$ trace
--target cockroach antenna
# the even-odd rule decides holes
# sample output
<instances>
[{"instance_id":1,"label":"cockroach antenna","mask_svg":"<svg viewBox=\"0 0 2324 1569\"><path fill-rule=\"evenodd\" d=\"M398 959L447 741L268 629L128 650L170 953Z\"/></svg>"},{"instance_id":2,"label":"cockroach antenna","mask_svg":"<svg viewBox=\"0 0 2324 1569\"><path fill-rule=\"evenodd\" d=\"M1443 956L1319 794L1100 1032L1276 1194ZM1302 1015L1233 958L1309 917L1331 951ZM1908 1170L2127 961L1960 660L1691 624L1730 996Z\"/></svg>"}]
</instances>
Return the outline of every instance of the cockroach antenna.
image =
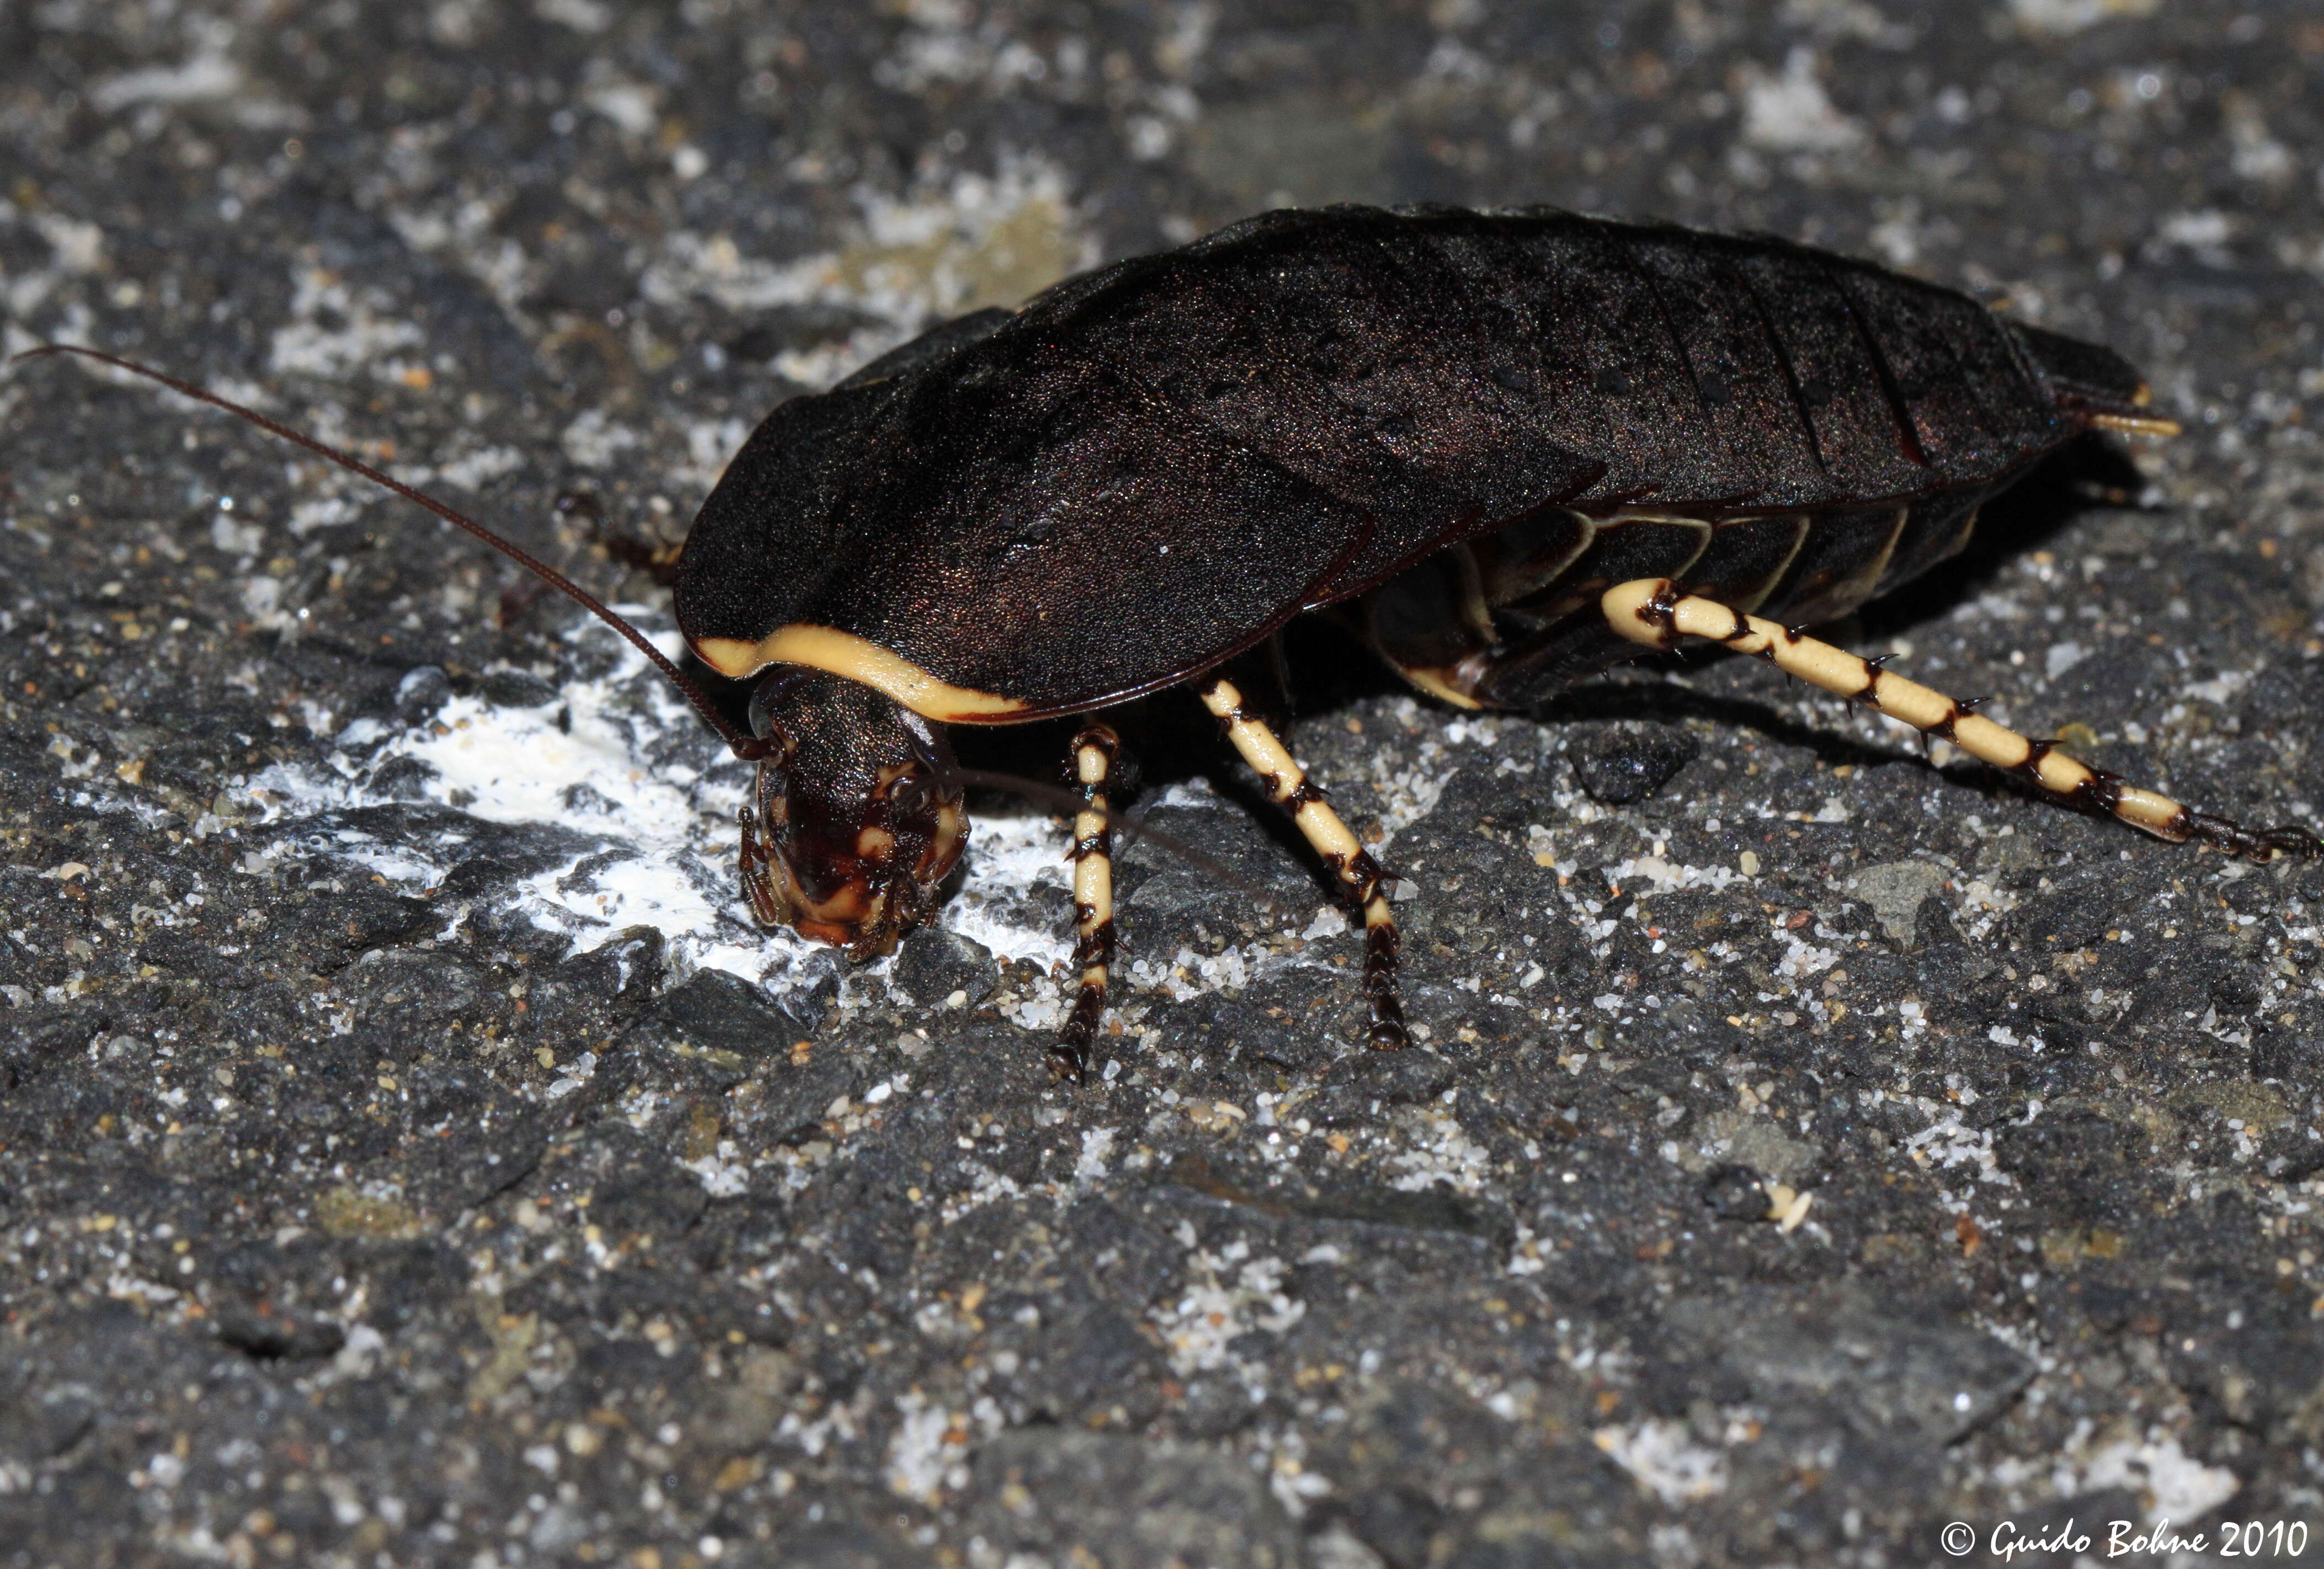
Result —
<instances>
[{"instance_id":1,"label":"cockroach antenna","mask_svg":"<svg viewBox=\"0 0 2324 1569\"><path fill-rule=\"evenodd\" d=\"M161 384L198 401L216 407L327 460L422 507L486 544L581 605L632 643L677 688L737 758L750 762L769 755L768 744L738 728L721 713L706 691L651 642L644 632L568 577L496 532L441 501L397 480L346 452L227 398L144 365L83 346L54 344L37 346L11 356L10 364L52 355L71 355L91 360Z\"/></svg>"},{"instance_id":2,"label":"cockroach antenna","mask_svg":"<svg viewBox=\"0 0 2324 1569\"><path fill-rule=\"evenodd\" d=\"M71 350L226 410L431 509L559 588L646 652L759 778L742 823L742 882L756 917L871 959L932 917L969 832L952 726L1071 718L1077 995L1051 1060L1078 1080L1103 1008L1114 938L1107 832L1123 762L1106 711L1174 687L1190 690L1304 838L1364 929L1361 992L1373 1048L1408 1044L1397 984L1401 943L1383 869L1224 669L1304 612L1346 605L1375 651L1420 691L1459 708L1521 712L1594 670L1695 639L1763 659L1787 677L1865 705L2065 800L2173 842L2201 841L2255 861L2324 851L2306 828L2248 828L2132 785L1807 632L1962 549L1987 501L2081 433L2176 435L2136 368L2110 350L1998 317L1967 295L1778 238L1629 224L1540 208L1490 213L1338 208L1265 214L1201 241L935 327L823 392L779 404L732 460L687 531L671 601L678 628L708 672L758 682L745 735L638 632L571 583L456 512L271 420L111 355ZM1351 357L1408 367L1380 396L1345 396ZM1316 356L1315 324L1328 324L1347 354Z\"/></svg>"},{"instance_id":3,"label":"cockroach antenna","mask_svg":"<svg viewBox=\"0 0 2324 1569\"><path fill-rule=\"evenodd\" d=\"M80 345L42 345L12 355L10 365L58 355L91 360L167 387L195 401L213 406L327 460L422 507L486 544L583 607L632 643L674 685L739 760L756 762L772 754L771 743L739 729L722 713L706 690L655 646L641 630L557 569L443 501L397 480L343 450L219 394L140 363ZM1148 841L1223 883L1247 894L1274 913L1281 913L1280 902L1223 863L1176 837L1104 807L1094 808L1112 831ZM1076 793L1003 772L960 768L956 772L960 782L1006 792L1072 811L1092 810Z\"/></svg>"}]
</instances>

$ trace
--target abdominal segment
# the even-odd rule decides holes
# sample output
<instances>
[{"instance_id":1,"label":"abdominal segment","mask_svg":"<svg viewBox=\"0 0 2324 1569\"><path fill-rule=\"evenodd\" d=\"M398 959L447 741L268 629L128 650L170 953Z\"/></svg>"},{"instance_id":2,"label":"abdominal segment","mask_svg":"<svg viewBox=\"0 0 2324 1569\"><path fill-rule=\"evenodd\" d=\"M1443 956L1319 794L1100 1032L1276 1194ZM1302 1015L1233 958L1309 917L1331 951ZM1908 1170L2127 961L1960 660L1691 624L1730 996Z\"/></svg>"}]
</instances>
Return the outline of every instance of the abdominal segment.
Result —
<instances>
[{"instance_id":1,"label":"abdominal segment","mask_svg":"<svg viewBox=\"0 0 2324 1569\"><path fill-rule=\"evenodd\" d=\"M1914 502L1820 512L1700 517L1628 510L1598 518L1566 508L1547 508L1430 557L1364 597L1363 625L1373 648L1416 687L1458 707L1520 709L1536 706L1571 684L1639 654L1639 646L1609 632L1597 604L1610 585L1646 578L1671 579L1685 593L1803 624L1835 619L1964 547L1986 492L1963 488Z\"/></svg>"}]
</instances>

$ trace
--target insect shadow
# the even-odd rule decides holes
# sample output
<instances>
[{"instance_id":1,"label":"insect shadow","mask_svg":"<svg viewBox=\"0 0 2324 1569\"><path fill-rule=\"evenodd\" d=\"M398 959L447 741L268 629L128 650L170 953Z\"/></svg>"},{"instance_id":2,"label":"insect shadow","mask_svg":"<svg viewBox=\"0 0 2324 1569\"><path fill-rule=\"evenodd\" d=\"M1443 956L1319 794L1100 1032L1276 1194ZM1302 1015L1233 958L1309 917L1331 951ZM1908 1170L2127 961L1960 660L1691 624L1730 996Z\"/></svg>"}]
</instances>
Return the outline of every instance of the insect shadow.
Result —
<instances>
[{"instance_id":1,"label":"insect shadow","mask_svg":"<svg viewBox=\"0 0 2324 1569\"><path fill-rule=\"evenodd\" d=\"M1200 782L1240 814L1237 833L1254 833L1278 853L1263 858L1227 854L1231 887L1267 904L1281 904L1295 888L1312 887L1325 900L1335 891L1328 875L1295 854L1304 843L1287 816L1268 810L1266 795L1244 772L1207 715L1167 695L1132 701L1109 712L1107 720L1120 734L1122 748L1112 798L1125 832L1148 846L1146 860L1185 860L1181 845L1154 830L1167 824L1152 817L1172 787ZM1035 811L1069 818L1074 811L1055 792L1071 785L1058 761L1077 730L1079 720L1059 720L1002 727L962 727L954 743L960 765L994 782L971 786L972 804L987 812ZM1321 706L1300 701L1297 711L1305 717L1330 713L1343 706L1337 696ZM1135 863L1124 870L1122 898L1131 898L1144 877ZM1392 676L1379 687L1382 691L1406 690Z\"/></svg>"},{"instance_id":2,"label":"insect shadow","mask_svg":"<svg viewBox=\"0 0 2324 1569\"><path fill-rule=\"evenodd\" d=\"M2043 548L2088 511L2135 506L2149 483L2117 438L2092 430L2072 438L2035 464L2022 479L1985 503L1983 521L1961 552L1867 605L1858 616L1866 635L1877 639L1940 619L1987 587L2008 564Z\"/></svg>"},{"instance_id":3,"label":"insect shadow","mask_svg":"<svg viewBox=\"0 0 2324 1569\"><path fill-rule=\"evenodd\" d=\"M1986 505L1986 520L1962 552L1873 602L1837 625L1841 641L1879 642L1938 622L1991 586L2010 564L2043 549L2090 511L2134 505L2147 480L2116 439L2093 431L2063 445ZM1857 737L1763 699L1675 686L1654 678L1654 671L1699 673L1744 656L1724 648L1694 645L1683 651L1644 660L1567 689L1527 712L1544 725L1628 719L1674 723L1691 719L1750 730L1784 746L1804 749L1827 766L1870 766L1920 761L1925 753L1901 734L1888 745ZM1948 780L1990 795L2040 795L1992 768L1963 761L1937 770Z\"/></svg>"}]
</instances>

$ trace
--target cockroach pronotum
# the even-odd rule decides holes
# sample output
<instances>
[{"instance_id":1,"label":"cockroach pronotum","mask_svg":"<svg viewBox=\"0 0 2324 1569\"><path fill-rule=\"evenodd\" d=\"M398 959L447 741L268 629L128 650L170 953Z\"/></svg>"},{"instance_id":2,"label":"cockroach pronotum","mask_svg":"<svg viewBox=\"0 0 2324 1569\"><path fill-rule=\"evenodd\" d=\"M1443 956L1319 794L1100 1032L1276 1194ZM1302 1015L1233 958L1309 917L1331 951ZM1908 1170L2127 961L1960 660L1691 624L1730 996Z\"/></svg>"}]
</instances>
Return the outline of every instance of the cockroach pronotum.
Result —
<instances>
[{"instance_id":1,"label":"cockroach pronotum","mask_svg":"<svg viewBox=\"0 0 2324 1569\"><path fill-rule=\"evenodd\" d=\"M968 837L962 781L944 727L1093 714L1157 689L1190 684L1363 918L1370 1046L1403 1047L1396 927L1381 871L1222 669L1309 608L1343 606L1396 671L1455 707L1526 708L1579 678L1692 636L1728 645L2168 841L2202 840L2255 860L2324 849L2304 828L2251 830L2131 785L1798 630L1840 615L1961 549L1986 499L2083 430L2171 435L2138 372L2110 350L2002 318L1962 294L1786 240L1530 211L1341 208L1264 214L1184 247L1066 279L1014 311L989 309L937 327L820 394L779 405L736 455L697 515L678 567L676 619L691 650L720 678L755 680L746 732L639 632L566 577L447 506L265 417L139 365L76 349L232 411L420 503L534 571L641 648L758 777L740 825L742 887L756 917L871 958L927 918ZM1119 743L1093 720L1074 740L1078 992L1052 1061L1078 1081L1102 1011L1113 946L1107 797Z\"/></svg>"}]
</instances>

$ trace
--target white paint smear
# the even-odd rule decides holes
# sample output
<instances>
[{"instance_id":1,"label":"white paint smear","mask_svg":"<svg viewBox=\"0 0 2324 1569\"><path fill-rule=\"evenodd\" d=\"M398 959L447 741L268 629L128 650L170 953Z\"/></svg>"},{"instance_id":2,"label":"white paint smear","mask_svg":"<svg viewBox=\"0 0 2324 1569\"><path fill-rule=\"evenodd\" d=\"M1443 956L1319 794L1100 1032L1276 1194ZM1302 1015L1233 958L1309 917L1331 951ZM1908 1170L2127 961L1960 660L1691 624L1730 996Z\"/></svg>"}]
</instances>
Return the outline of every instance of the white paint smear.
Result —
<instances>
[{"instance_id":1,"label":"white paint smear","mask_svg":"<svg viewBox=\"0 0 2324 1569\"><path fill-rule=\"evenodd\" d=\"M1679 1505L1716 1497L1727 1491L1729 1478L1725 1454L1695 1442L1684 1422L1649 1419L1628 1427L1607 1426L1594 1435L1595 1444L1631 1475L1640 1488L1670 1505Z\"/></svg>"},{"instance_id":2,"label":"white paint smear","mask_svg":"<svg viewBox=\"0 0 2324 1569\"><path fill-rule=\"evenodd\" d=\"M2080 1456L2079 1477L2069 1472L2061 1478L2061 1494L2066 1497L2068 1485L2076 1492L2115 1488L2135 1489L2141 1496L2146 1521L2199 1519L2234 1497L2241 1485L2231 1470L2207 1466L2183 1452L2175 1437L2151 1435L2144 1441L2120 1436Z\"/></svg>"},{"instance_id":3,"label":"white paint smear","mask_svg":"<svg viewBox=\"0 0 2324 1569\"><path fill-rule=\"evenodd\" d=\"M2160 0L2010 0L2010 9L2020 24L2027 31L2058 36L2070 35L2110 19L2144 17L2155 14L2160 8Z\"/></svg>"},{"instance_id":4,"label":"white paint smear","mask_svg":"<svg viewBox=\"0 0 2324 1569\"><path fill-rule=\"evenodd\" d=\"M666 940L674 975L718 968L779 992L815 981L827 967L819 945L755 924L739 891L737 817L753 773L732 758L641 654L621 642L617 664L604 677L567 681L538 706L498 705L479 695L451 696L429 719L412 725L364 718L340 731L329 770L278 764L250 781L244 795L306 854L348 863L410 893L432 885L475 850L473 824L547 824L588 835L587 848L503 890L538 927L568 936L583 952L636 925L654 928ZM982 816L973 829L965 876L937 918L1008 959L1061 964L1071 952L1070 934L1029 924L1023 891L1037 880L1065 886L1066 831L1044 816ZM354 808L395 805L398 774L403 800L414 792L460 815L398 840L322 819ZM623 607L674 658L680 640L653 612ZM567 635L601 649L613 638L592 620ZM383 772L402 758L423 762L435 771L415 786L409 768ZM311 836L295 834L301 821L315 823Z\"/></svg>"},{"instance_id":5,"label":"white paint smear","mask_svg":"<svg viewBox=\"0 0 2324 1569\"><path fill-rule=\"evenodd\" d=\"M273 332L270 347L270 366L277 374L302 374L337 380L357 369L392 376L410 367L392 356L398 350L417 350L424 345L425 334L417 323L392 316L392 301L383 289L353 287L333 273L319 268L301 268L293 272L294 292L288 321Z\"/></svg>"},{"instance_id":6,"label":"white paint smear","mask_svg":"<svg viewBox=\"0 0 2324 1569\"><path fill-rule=\"evenodd\" d=\"M668 235L640 281L647 300L669 306L704 298L746 315L803 303L844 307L876 319L838 342L777 356L778 372L806 385L826 385L938 320L989 304L1014 305L1063 276L1095 264L1099 247L1074 217L1063 170L1037 157L1008 156L991 177L965 171L906 199L865 184L854 189L861 216L856 238L840 249L779 262L746 254L730 235L680 229Z\"/></svg>"},{"instance_id":7,"label":"white paint smear","mask_svg":"<svg viewBox=\"0 0 2324 1569\"><path fill-rule=\"evenodd\" d=\"M1836 152L1852 150L1867 139L1863 126L1834 106L1816 76L1814 51L1803 47L1791 50L1780 77L1749 63L1744 69L1744 137L1751 145L1775 152Z\"/></svg>"},{"instance_id":8,"label":"white paint smear","mask_svg":"<svg viewBox=\"0 0 2324 1569\"><path fill-rule=\"evenodd\" d=\"M219 51L198 53L180 64L133 70L103 78L89 89L90 102L102 113L110 114L138 104L178 105L225 98L240 90L244 78L241 67Z\"/></svg>"}]
</instances>

